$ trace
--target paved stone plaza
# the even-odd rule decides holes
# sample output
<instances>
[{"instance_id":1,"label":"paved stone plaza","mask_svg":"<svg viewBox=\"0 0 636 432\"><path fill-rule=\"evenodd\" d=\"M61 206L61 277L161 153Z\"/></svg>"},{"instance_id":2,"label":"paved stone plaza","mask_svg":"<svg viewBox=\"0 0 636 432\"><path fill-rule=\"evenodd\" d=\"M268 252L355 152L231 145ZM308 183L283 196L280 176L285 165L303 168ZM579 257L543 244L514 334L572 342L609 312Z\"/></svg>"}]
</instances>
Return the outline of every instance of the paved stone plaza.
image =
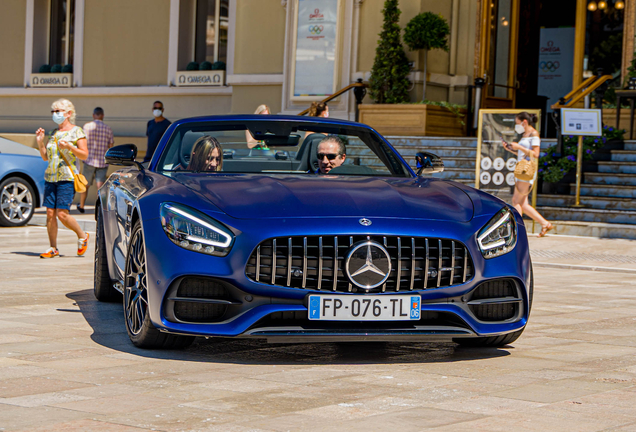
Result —
<instances>
[{"instance_id":1,"label":"paved stone plaza","mask_svg":"<svg viewBox=\"0 0 636 432\"><path fill-rule=\"evenodd\" d=\"M85 257L75 257L76 240L70 231L60 230L60 258L42 261L38 256L48 245L45 227L31 227L0 230L0 430L57 431L128 431L151 430L176 431L361 431L596 431L605 430L636 431L636 241L564 237L530 238L535 266L535 299L529 327L517 342L502 349L460 349L454 344L313 344L269 345L262 341L201 339L186 351L143 351L131 346L124 327L121 304L98 304L92 293L93 243Z\"/></svg>"}]
</instances>

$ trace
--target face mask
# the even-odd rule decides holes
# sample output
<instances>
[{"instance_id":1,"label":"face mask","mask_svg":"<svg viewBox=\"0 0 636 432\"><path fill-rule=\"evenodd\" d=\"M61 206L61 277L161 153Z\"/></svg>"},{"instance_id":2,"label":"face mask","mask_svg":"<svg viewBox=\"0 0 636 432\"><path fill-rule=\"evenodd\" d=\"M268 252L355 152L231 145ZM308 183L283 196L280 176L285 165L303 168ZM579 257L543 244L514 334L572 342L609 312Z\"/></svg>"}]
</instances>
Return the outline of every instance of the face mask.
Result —
<instances>
[{"instance_id":1,"label":"face mask","mask_svg":"<svg viewBox=\"0 0 636 432\"><path fill-rule=\"evenodd\" d=\"M519 134L523 134L525 132L525 128L520 124L516 124L515 127L515 132Z\"/></svg>"},{"instance_id":2,"label":"face mask","mask_svg":"<svg viewBox=\"0 0 636 432\"><path fill-rule=\"evenodd\" d=\"M162 116L162 110L156 109L155 108L152 112L155 118L156 116L157 118Z\"/></svg>"},{"instance_id":3,"label":"face mask","mask_svg":"<svg viewBox=\"0 0 636 432\"><path fill-rule=\"evenodd\" d=\"M56 124L60 125L65 121L65 117L63 112L56 112L52 114L52 119Z\"/></svg>"}]
</instances>

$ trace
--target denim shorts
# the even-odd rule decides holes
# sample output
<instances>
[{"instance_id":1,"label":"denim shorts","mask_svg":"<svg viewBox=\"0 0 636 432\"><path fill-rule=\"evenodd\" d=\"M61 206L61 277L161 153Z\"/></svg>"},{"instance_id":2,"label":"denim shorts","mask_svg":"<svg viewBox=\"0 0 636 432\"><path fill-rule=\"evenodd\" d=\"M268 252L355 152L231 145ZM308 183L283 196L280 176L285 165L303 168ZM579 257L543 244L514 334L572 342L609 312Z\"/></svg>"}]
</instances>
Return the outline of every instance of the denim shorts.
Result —
<instances>
[{"instance_id":1,"label":"denim shorts","mask_svg":"<svg viewBox=\"0 0 636 432\"><path fill-rule=\"evenodd\" d=\"M61 209L70 210L71 205L75 194L74 185L74 181L62 181L60 182L45 182L44 195L44 201L43 206L47 208L56 209Z\"/></svg>"},{"instance_id":2,"label":"denim shorts","mask_svg":"<svg viewBox=\"0 0 636 432\"><path fill-rule=\"evenodd\" d=\"M108 167L99 168L83 163L82 173L86 178L88 182L87 186L91 186L94 181L98 183L105 183L107 176Z\"/></svg>"}]
</instances>

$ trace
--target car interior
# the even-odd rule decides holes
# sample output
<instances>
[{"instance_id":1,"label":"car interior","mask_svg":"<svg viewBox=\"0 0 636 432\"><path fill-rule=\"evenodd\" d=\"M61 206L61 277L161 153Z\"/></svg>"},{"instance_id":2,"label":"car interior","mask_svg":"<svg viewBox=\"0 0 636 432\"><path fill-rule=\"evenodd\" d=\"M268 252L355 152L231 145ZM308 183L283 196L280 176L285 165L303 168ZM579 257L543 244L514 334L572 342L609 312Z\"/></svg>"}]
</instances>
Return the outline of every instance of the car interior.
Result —
<instances>
[{"instance_id":1,"label":"car interior","mask_svg":"<svg viewBox=\"0 0 636 432\"><path fill-rule=\"evenodd\" d=\"M279 135L267 133L254 132L266 145L264 149L248 148L245 133L247 126L241 125L236 127L218 130L214 128L197 127L191 124L185 124L174 132L159 161L157 171L187 171L193 146L198 139L207 135L214 137L223 148L223 173L303 173L314 174L320 171L317 153L318 145L331 131L312 132L307 135L307 131L301 129ZM344 175L389 176L397 175L403 176L408 172L387 146L376 141L370 146L365 138L354 134L337 134L346 144L346 159L342 165L333 169L330 174Z\"/></svg>"}]
</instances>

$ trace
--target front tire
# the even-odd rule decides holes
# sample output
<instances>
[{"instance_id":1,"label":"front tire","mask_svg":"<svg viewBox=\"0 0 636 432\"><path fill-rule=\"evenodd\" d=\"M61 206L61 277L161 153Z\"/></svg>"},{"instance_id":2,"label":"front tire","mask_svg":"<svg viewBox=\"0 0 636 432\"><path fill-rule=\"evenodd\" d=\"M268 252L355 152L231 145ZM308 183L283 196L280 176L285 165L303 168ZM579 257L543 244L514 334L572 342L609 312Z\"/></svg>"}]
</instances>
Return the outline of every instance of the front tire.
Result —
<instances>
[{"instance_id":1,"label":"front tire","mask_svg":"<svg viewBox=\"0 0 636 432\"><path fill-rule=\"evenodd\" d=\"M103 216L100 208L97 208L97 225L95 251L94 272L94 294L97 300L103 302L111 302L121 300L121 294L114 288L112 279L110 278L106 250L106 245L104 233L104 227Z\"/></svg>"},{"instance_id":2,"label":"front tire","mask_svg":"<svg viewBox=\"0 0 636 432\"><path fill-rule=\"evenodd\" d=\"M502 347L511 343L517 340L525 330L526 326L523 327L523 328L517 331L503 335L487 337L467 338L459 338L453 339L454 342L464 347ZM534 279L532 265L530 262L530 284L528 294L528 302L529 304L528 317L531 310L533 299L533 291Z\"/></svg>"},{"instance_id":3,"label":"front tire","mask_svg":"<svg viewBox=\"0 0 636 432\"><path fill-rule=\"evenodd\" d=\"M34 210L37 205L34 201L35 194L30 184L22 178L18 177L9 177L0 184L0 226L11 227L17 227L26 225L31 219L34 213Z\"/></svg>"},{"instance_id":4,"label":"front tire","mask_svg":"<svg viewBox=\"0 0 636 432\"><path fill-rule=\"evenodd\" d=\"M175 349L187 347L194 341L194 337L167 334L161 332L152 324L148 311L148 297L147 270L144 238L140 220L138 220L133 227L131 238L127 253L125 268L123 303L125 321L127 332L132 343L139 348L154 348Z\"/></svg>"}]
</instances>

